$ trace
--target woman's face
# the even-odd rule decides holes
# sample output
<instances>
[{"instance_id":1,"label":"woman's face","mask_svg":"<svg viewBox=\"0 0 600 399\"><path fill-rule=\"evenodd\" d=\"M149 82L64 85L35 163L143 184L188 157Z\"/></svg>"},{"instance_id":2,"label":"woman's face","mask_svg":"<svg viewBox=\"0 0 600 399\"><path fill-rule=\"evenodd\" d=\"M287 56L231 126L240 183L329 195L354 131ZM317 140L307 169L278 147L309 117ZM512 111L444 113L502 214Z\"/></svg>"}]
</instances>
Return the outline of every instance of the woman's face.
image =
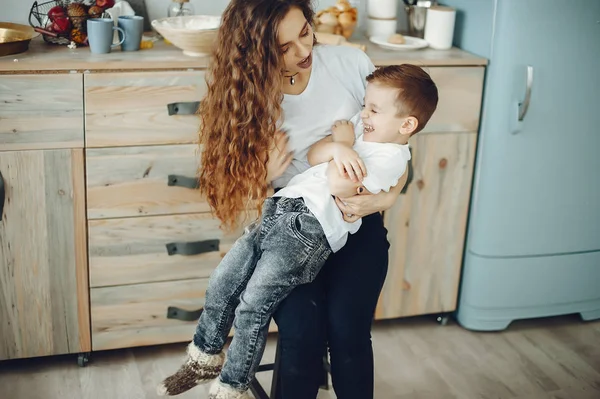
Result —
<instances>
[{"instance_id":1,"label":"woman's face","mask_svg":"<svg viewBox=\"0 0 600 399\"><path fill-rule=\"evenodd\" d=\"M293 7L281 21L278 28L278 41L282 52L285 65L286 75L295 75L296 73L310 71L312 64L313 31L302 12L299 8Z\"/></svg>"}]
</instances>

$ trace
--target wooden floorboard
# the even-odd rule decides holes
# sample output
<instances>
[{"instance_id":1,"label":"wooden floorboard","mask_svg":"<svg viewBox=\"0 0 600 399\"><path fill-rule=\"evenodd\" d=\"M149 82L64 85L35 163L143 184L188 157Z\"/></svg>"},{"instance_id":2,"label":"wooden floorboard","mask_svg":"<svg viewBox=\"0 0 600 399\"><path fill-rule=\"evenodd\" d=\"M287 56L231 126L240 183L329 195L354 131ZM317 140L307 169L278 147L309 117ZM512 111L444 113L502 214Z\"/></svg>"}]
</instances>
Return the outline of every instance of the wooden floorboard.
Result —
<instances>
[{"instance_id":1,"label":"wooden floorboard","mask_svg":"<svg viewBox=\"0 0 600 399\"><path fill-rule=\"evenodd\" d=\"M478 333L465 330L452 321L447 327L436 324L433 317L422 317L380 322L376 323L373 330L373 341L376 358L376 399L596 399L600 398L600 321L582 322L576 315L515 322L504 332ZM77 366L75 356L61 356L0 362L0 399L156 399L155 387L161 380L179 367L185 355L185 343L100 352L93 354L89 365L83 369ZM177 397L183 399L207 397L207 387L202 386ZM271 335L264 359L265 363L273 359L276 340ZM259 379L268 391L271 372L259 373ZM319 399L335 399L333 390L319 392Z\"/></svg>"}]
</instances>

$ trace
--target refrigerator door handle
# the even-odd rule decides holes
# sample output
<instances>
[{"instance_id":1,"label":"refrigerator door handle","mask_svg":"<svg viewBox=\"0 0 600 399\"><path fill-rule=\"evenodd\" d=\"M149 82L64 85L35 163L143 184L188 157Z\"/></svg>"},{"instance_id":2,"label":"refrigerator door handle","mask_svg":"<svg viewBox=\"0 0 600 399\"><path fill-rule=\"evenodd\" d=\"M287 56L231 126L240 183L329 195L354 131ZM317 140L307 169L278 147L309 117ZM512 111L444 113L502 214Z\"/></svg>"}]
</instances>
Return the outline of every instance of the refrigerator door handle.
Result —
<instances>
[{"instance_id":1,"label":"refrigerator door handle","mask_svg":"<svg viewBox=\"0 0 600 399\"><path fill-rule=\"evenodd\" d=\"M533 67L530 65L527 66L526 88L525 97L523 102L519 103L518 112L518 121L521 122L523 121L527 113L530 103L532 86L533 82Z\"/></svg>"}]
</instances>

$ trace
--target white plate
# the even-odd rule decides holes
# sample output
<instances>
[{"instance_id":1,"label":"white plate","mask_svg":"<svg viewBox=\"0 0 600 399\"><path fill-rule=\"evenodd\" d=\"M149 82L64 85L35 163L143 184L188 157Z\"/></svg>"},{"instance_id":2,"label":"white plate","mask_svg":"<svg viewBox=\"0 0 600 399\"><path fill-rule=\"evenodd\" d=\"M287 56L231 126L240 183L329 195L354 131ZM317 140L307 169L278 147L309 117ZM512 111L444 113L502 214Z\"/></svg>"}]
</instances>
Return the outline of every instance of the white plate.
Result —
<instances>
[{"instance_id":1,"label":"white plate","mask_svg":"<svg viewBox=\"0 0 600 399\"><path fill-rule=\"evenodd\" d=\"M373 43L385 49L396 50L414 50L424 48L428 46L428 43L423 39L415 37L405 36L406 44L393 44L388 42L389 37L379 36L372 36L369 40Z\"/></svg>"}]
</instances>

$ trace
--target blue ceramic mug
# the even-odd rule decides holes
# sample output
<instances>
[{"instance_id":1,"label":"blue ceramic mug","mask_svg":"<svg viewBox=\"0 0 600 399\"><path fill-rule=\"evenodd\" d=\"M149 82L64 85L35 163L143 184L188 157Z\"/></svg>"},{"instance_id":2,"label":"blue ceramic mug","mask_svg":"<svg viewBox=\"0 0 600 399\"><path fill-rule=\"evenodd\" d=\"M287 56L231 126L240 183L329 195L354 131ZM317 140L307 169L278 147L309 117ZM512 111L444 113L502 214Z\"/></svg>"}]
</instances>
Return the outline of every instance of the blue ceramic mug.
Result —
<instances>
[{"instance_id":1,"label":"blue ceramic mug","mask_svg":"<svg viewBox=\"0 0 600 399\"><path fill-rule=\"evenodd\" d=\"M110 53L111 49L120 45L123 43L126 37L125 31L121 28L114 26L113 20L109 18L95 18L87 20L87 30L89 46L92 53L99 54L103 54ZM119 31L121 39L119 43L115 44L112 44L113 40L113 31L115 30Z\"/></svg>"},{"instance_id":2,"label":"blue ceramic mug","mask_svg":"<svg viewBox=\"0 0 600 399\"><path fill-rule=\"evenodd\" d=\"M121 47L122 51L139 51L143 33L144 18L140 16L119 16L118 19L118 26L124 30L125 34L124 41Z\"/></svg>"}]
</instances>

